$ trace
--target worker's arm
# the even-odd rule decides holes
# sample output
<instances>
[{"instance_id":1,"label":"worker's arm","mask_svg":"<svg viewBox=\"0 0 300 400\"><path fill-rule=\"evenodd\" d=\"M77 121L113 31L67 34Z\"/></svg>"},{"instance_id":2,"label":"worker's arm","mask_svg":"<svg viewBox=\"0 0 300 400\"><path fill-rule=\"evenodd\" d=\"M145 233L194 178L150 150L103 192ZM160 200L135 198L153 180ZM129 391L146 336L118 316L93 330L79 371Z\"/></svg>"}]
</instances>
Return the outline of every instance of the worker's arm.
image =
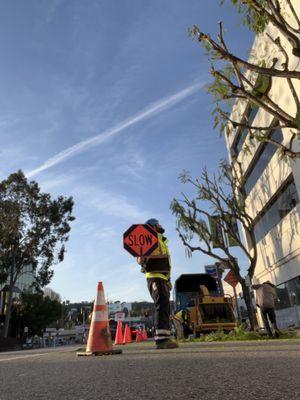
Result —
<instances>
[{"instance_id":1,"label":"worker's arm","mask_svg":"<svg viewBox=\"0 0 300 400\"><path fill-rule=\"evenodd\" d=\"M137 259L136 259L138 264L141 266L141 270L139 270L143 273L146 273L146 269L145 269L147 258L145 257L137 257Z\"/></svg>"},{"instance_id":2,"label":"worker's arm","mask_svg":"<svg viewBox=\"0 0 300 400\"><path fill-rule=\"evenodd\" d=\"M278 299L277 292L274 286L272 289L272 292L275 304L279 302Z\"/></svg>"}]
</instances>

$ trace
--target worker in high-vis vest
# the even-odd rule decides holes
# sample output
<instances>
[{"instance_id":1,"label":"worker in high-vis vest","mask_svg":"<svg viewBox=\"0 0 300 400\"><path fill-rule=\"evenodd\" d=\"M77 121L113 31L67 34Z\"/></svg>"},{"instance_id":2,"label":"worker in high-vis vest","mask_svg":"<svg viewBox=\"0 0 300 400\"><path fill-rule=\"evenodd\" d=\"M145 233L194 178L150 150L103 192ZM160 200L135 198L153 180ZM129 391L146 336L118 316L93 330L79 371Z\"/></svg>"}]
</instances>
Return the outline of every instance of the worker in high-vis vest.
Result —
<instances>
[{"instance_id":1,"label":"worker in high-vis vest","mask_svg":"<svg viewBox=\"0 0 300 400\"><path fill-rule=\"evenodd\" d=\"M158 235L158 240L159 244L157 249L152 252L150 256L146 257L138 257L137 261L141 266L141 271L146 274L148 288L155 305L155 340L157 349L172 349L178 347L177 343L170 339L171 334L170 327L170 292L172 288L170 280L171 263L169 250L167 244L168 243L167 238L163 236L164 230L157 219L152 218L145 223L154 228Z\"/></svg>"}]
</instances>

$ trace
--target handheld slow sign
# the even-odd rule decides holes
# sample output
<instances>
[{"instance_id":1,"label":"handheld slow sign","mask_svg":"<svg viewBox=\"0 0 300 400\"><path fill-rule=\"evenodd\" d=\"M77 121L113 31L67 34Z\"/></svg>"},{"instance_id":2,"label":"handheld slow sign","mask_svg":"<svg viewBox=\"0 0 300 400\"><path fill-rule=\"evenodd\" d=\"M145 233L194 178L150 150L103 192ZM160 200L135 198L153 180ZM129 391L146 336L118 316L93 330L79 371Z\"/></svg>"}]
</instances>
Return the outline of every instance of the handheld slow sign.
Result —
<instances>
[{"instance_id":1,"label":"handheld slow sign","mask_svg":"<svg viewBox=\"0 0 300 400\"><path fill-rule=\"evenodd\" d=\"M123 240L124 248L131 254L135 257L146 257L150 255L158 246L158 239L157 232L148 225L139 224L135 224L130 227L123 235Z\"/></svg>"}]
</instances>

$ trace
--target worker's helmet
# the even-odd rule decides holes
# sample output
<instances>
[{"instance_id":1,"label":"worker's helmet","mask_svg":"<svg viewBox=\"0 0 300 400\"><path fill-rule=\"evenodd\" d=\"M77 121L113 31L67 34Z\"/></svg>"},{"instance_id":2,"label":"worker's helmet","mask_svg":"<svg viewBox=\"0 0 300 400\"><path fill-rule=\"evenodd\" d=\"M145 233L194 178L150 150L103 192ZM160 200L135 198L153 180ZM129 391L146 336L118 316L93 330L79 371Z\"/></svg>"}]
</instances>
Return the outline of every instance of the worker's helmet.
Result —
<instances>
[{"instance_id":1,"label":"worker's helmet","mask_svg":"<svg viewBox=\"0 0 300 400\"><path fill-rule=\"evenodd\" d=\"M271 281L268 280L262 283L265 284L263 285L267 284L271 286L275 287Z\"/></svg>"},{"instance_id":2,"label":"worker's helmet","mask_svg":"<svg viewBox=\"0 0 300 400\"><path fill-rule=\"evenodd\" d=\"M159 221L157 219L153 218L152 218L148 220L144 223L153 227L154 227L159 224Z\"/></svg>"}]
</instances>

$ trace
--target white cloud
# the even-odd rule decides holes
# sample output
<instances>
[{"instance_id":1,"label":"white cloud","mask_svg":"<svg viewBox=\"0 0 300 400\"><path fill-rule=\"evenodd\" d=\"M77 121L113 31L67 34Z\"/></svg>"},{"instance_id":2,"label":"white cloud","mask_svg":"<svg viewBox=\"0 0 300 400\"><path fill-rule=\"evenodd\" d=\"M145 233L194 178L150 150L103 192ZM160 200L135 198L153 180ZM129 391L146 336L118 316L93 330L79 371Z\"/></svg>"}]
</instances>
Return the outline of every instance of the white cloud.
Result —
<instances>
[{"instance_id":1,"label":"white cloud","mask_svg":"<svg viewBox=\"0 0 300 400\"><path fill-rule=\"evenodd\" d=\"M139 122L152 117L170 108L190 96L201 88L198 83L190 86L172 95L162 99L151 105L142 111L130 117L126 120L115 126L106 130L103 132L88 139L82 141L62 151L50 158L40 166L28 172L27 173L27 177L31 177L60 163L90 148L102 144L127 128Z\"/></svg>"},{"instance_id":2,"label":"white cloud","mask_svg":"<svg viewBox=\"0 0 300 400\"><path fill-rule=\"evenodd\" d=\"M80 188L80 197L81 201L87 205L94 208L102 214L107 216L121 218L119 219L134 221L144 221L149 217L150 213L144 210L139 209L130 199L123 195L118 194L107 191L102 189L84 188ZM77 196L79 192L76 190Z\"/></svg>"},{"instance_id":3,"label":"white cloud","mask_svg":"<svg viewBox=\"0 0 300 400\"><path fill-rule=\"evenodd\" d=\"M126 176L132 177L138 180L144 179L142 173L144 169L145 165L145 161L143 157L139 153L135 152L130 152L126 154L126 159L124 160L120 160L120 156L118 161L120 165L118 165L116 169L119 174Z\"/></svg>"}]
</instances>

